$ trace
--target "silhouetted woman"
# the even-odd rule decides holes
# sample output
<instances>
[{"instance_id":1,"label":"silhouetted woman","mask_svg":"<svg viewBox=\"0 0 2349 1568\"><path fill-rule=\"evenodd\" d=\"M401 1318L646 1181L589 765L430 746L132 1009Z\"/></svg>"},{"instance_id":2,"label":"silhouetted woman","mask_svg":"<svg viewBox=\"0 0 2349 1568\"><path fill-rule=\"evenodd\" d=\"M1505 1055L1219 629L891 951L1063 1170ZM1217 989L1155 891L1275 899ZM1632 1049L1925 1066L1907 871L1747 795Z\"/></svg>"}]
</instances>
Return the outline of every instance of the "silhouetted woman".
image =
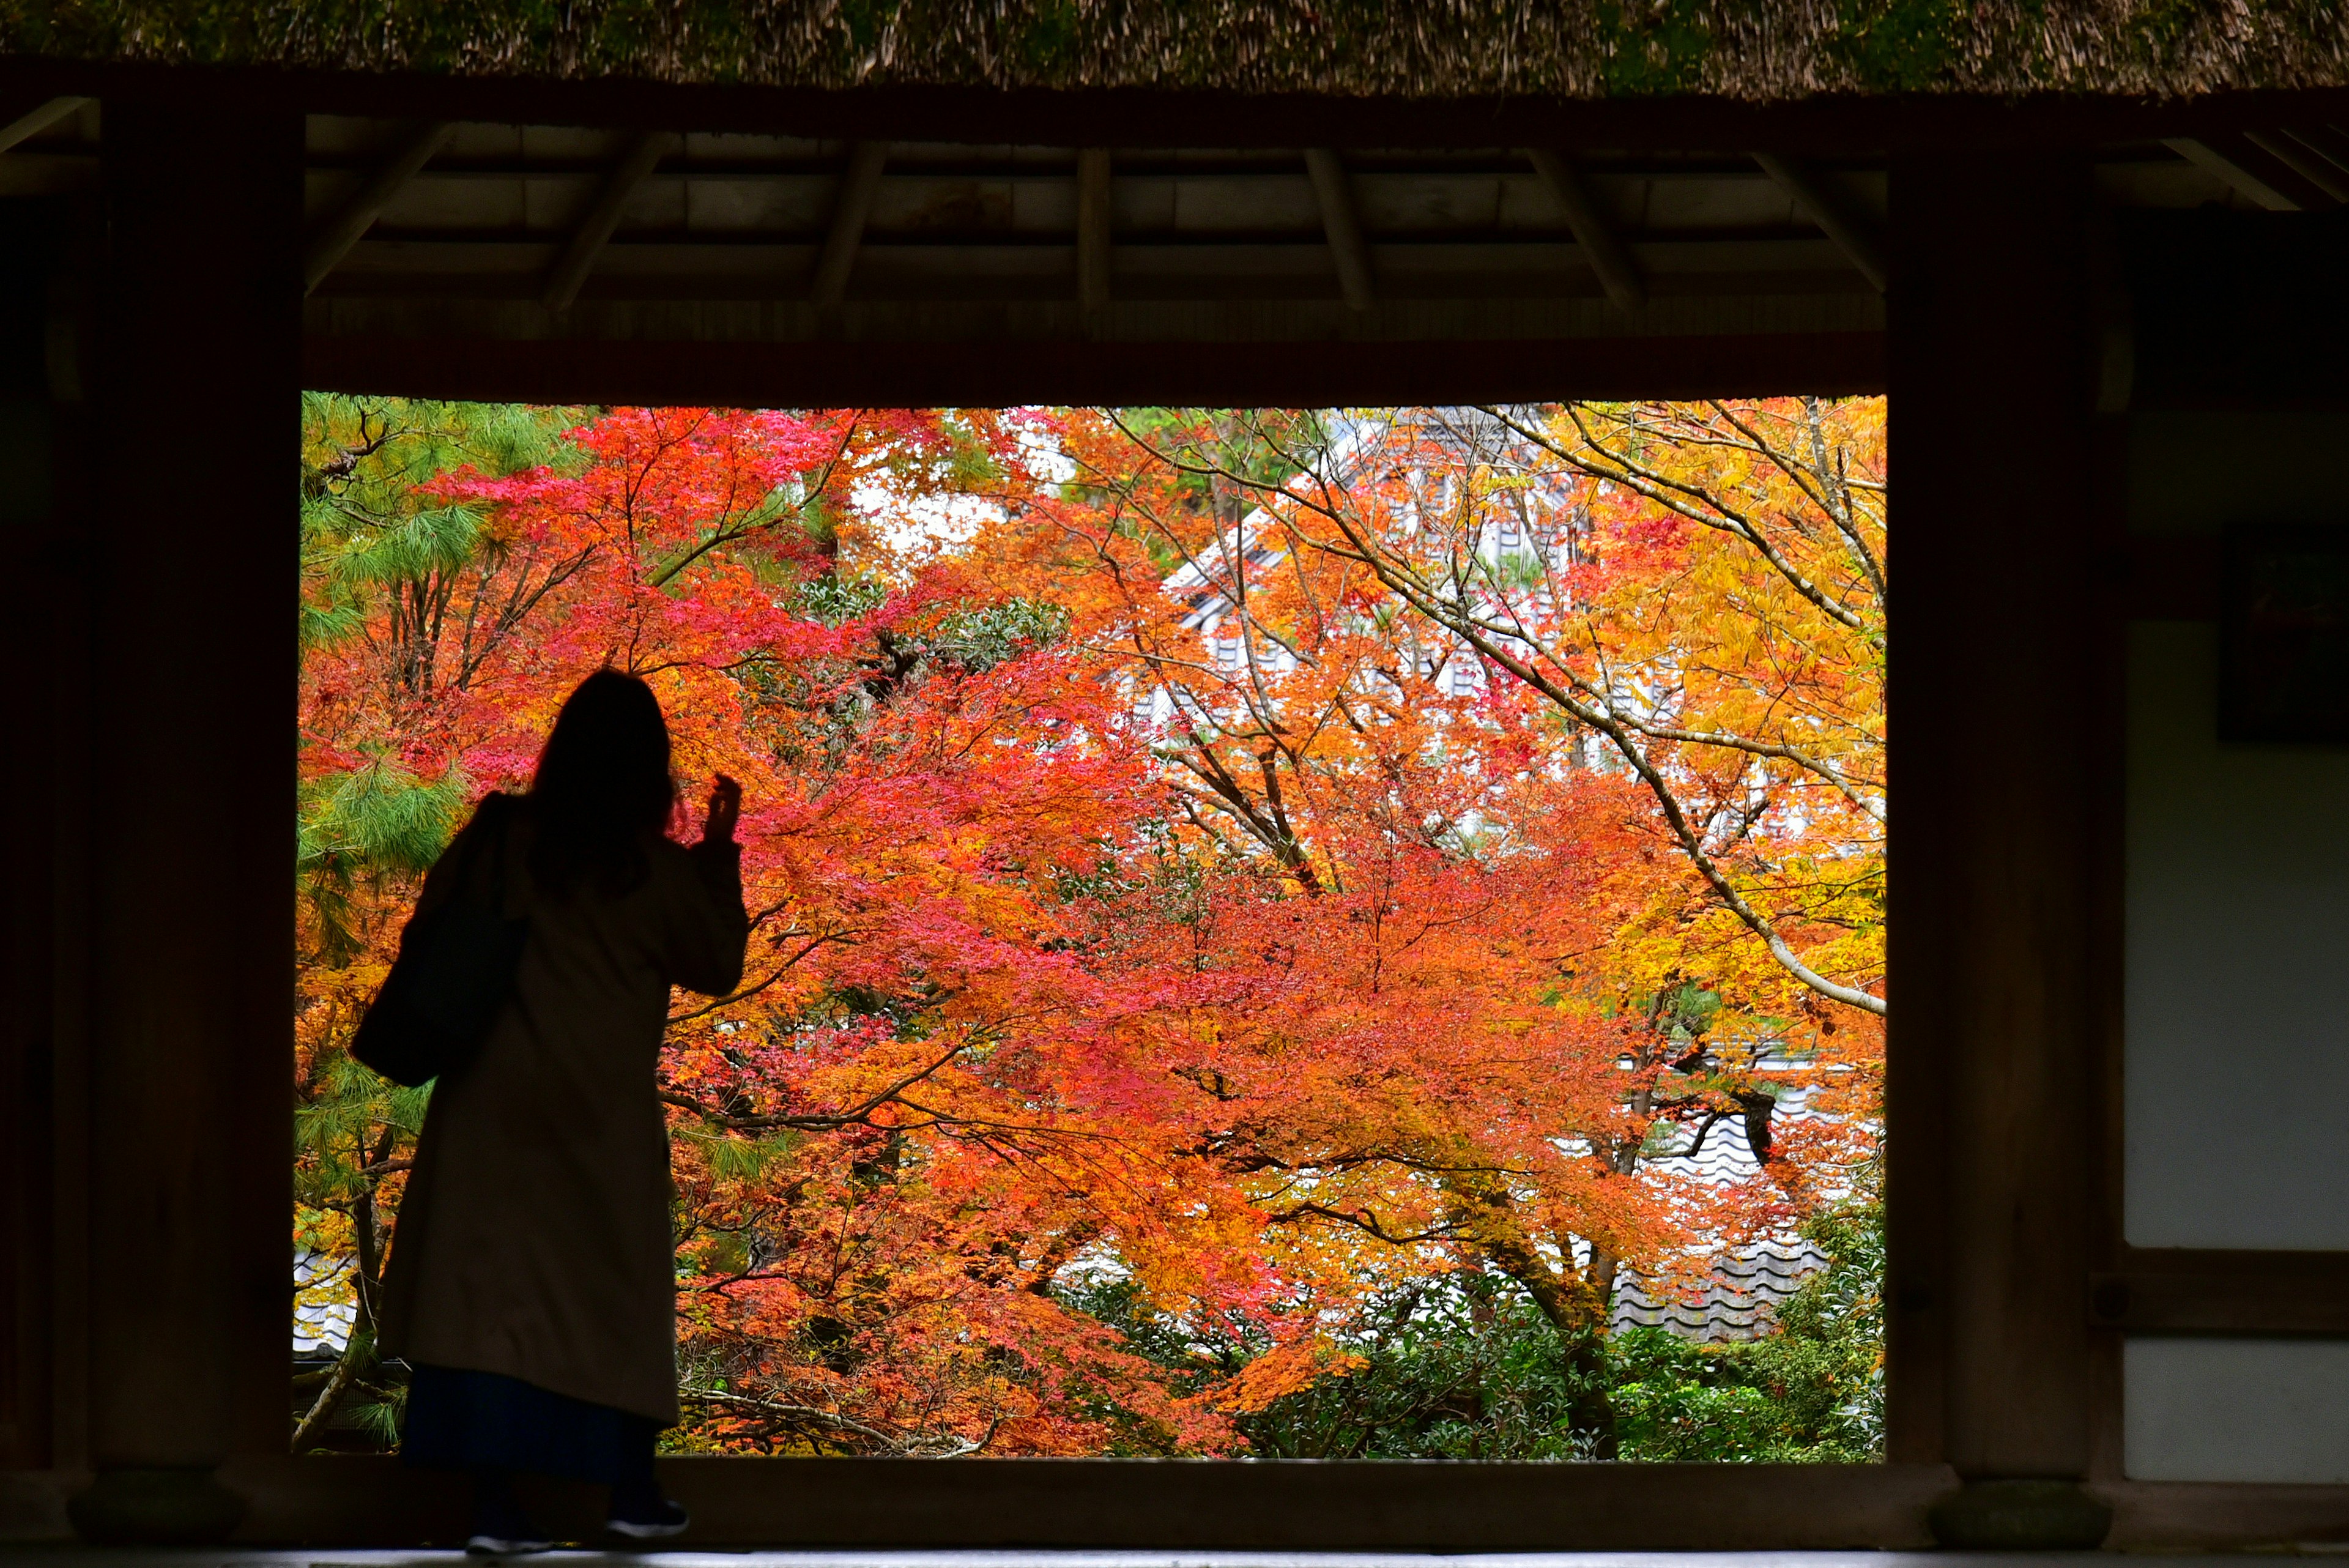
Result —
<instances>
[{"instance_id":1,"label":"silhouetted woman","mask_svg":"<svg viewBox=\"0 0 2349 1568\"><path fill-rule=\"evenodd\" d=\"M655 1435L678 1419L668 1141L655 1075L672 985L722 995L739 985L748 933L733 835L740 788L719 775L699 843L688 850L666 836L676 805L667 730L655 696L642 681L608 670L589 677L566 701L541 754L529 794L487 796L464 831L502 857L510 910L530 920L513 992L476 1058L437 1084L399 1213L384 1285L381 1348L412 1366L402 1452L411 1463L466 1470L475 1479L471 1551L502 1553L544 1548L510 1483L523 1470L608 1483L612 1530L636 1539L677 1534L688 1521L653 1480ZM453 847L424 884L419 910L452 895L444 868L464 863Z\"/></svg>"}]
</instances>

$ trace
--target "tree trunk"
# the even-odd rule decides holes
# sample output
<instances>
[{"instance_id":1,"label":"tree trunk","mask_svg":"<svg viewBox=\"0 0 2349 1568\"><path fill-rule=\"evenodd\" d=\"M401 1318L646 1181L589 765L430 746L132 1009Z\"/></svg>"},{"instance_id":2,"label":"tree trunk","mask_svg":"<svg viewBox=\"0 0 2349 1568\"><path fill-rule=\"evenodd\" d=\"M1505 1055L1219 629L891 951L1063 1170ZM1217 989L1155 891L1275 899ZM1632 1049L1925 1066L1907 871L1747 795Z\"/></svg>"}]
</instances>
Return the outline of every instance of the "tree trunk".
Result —
<instances>
[{"instance_id":1,"label":"tree trunk","mask_svg":"<svg viewBox=\"0 0 2349 1568\"><path fill-rule=\"evenodd\" d=\"M1552 1268L1522 1231L1510 1195L1495 1188L1454 1189L1455 1203L1485 1260L1522 1286L1561 1341L1575 1379L1568 1412L1571 1429L1589 1438L1591 1459L1614 1459L1619 1452L1617 1422L1611 1401L1612 1366L1607 1352L1607 1297L1574 1273L1569 1261L1565 1270Z\"/></svg>"}]
</instances>

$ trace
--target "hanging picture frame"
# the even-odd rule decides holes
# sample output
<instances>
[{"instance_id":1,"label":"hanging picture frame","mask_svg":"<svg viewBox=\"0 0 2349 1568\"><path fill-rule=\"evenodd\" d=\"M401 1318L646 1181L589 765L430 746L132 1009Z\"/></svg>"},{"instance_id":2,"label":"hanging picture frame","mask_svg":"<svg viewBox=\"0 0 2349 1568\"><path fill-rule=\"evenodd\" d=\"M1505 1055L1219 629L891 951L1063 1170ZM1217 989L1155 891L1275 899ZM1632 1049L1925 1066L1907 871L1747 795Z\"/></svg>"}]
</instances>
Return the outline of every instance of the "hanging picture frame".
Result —
<instances>
[{"instance_id":1,"label":"hanging picture frame","mask_svg":"<svg viewBox=\"0 0 2349 1568\"><path fill-rule=\"evenodd\" d=\"M2220 742L2349 744L2349 524L2240 524L2227 533L2222 565L2219 722Z\"/></svg>"}]
</instances>

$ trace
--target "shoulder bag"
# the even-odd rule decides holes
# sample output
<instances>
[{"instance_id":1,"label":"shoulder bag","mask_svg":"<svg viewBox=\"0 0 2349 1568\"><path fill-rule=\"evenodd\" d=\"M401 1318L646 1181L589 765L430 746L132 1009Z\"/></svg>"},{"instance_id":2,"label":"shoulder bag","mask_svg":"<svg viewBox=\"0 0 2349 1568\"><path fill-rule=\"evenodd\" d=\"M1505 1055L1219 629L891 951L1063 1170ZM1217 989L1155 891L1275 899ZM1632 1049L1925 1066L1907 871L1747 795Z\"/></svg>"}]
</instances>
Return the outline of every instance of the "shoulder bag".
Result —
<instances>
[{"instance_id":1,"label":"shoulder bag","mask_svg":"<svg viewBox=\"0 0 2349 1568\"><path fill-rule=\"evenodd\" d=\"M408 922L395 963L355 1033L350 1054L363 1064L398 1085L417 1085L452 1072L471 1062L514 987L515 976L528 932L528 918L507 915L507 846L514 804L494 795L485 802L460 850L466 859L453 869L456 885L448 901Z\"/></svg>"}]
</instances>

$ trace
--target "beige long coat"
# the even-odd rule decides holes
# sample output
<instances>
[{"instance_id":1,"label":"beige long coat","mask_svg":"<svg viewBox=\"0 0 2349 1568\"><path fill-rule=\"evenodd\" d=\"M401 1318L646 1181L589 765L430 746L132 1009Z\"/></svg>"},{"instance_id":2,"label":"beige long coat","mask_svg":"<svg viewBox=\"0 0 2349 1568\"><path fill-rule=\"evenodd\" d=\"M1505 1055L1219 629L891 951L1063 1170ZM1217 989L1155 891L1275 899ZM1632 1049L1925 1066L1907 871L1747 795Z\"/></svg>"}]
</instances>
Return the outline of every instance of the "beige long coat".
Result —
<instances>
[{"instance_id":1,"label":"beige long coat","mask_svg":"<svg viewBox=\"0 0 2349 1568\"><path fill-rule=\"evenodd\" d=\"M533 893L525 866L530 814L509 798L492 796L464 831L474 834L492 812L512 812L505 884L517 912L526 902L531 923L512 999L473 1063L436 1085L399 1212L385 1279L380 1342L385 1354L428 1364L503 1374L563 1395L674 1424L676 1418L674 1273L668 1141L654 1075L672 986L721 995L739 985L748 933L735 846L649 843L650 877L618 898L597 891L590 877L565 900ZM419 903L425 909L451 892L437 867Z\"/></svg>"}]
</instances>

